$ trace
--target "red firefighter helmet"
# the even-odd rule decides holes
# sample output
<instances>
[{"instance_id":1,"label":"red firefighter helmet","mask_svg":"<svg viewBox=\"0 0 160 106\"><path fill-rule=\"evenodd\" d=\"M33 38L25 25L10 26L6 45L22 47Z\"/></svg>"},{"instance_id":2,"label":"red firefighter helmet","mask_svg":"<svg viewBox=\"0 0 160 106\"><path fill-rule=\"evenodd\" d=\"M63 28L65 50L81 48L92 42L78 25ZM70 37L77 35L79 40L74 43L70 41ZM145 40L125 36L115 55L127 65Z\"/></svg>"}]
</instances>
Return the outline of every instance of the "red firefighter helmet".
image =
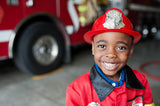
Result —
<instances>
[{"instance_id":1,"label":"red firefighter helmet","mask_svg":"<svg viewBox=\"0 0 160 106\"><path fill-rule=\"evenodd\" d=\"M106 11L104 15L100 16L94 23L92 27L92 30L87 32L86 34L85 32L84 39L86 42L91 44L93 39L93 36L104 32L120 32L125 33L133 37L133 42L134 44L138 42L141 38L141 34L140 33L133 30L132 24L128 18L126 17L122 11L116 8L111 8Z\"/></svg>"}]
</instances>

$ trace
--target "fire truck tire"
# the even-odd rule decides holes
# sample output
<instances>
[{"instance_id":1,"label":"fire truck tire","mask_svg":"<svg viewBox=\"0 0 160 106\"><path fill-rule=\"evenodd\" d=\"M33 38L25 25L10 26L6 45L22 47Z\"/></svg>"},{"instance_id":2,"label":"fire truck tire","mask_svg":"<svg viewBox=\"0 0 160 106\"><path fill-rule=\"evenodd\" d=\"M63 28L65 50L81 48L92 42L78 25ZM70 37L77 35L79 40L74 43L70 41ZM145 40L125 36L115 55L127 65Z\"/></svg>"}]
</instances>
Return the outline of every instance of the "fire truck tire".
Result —
<instances>
[{"instance_id":1,"label":"fire truck tire","mask_svg":"<svg viewBox=\"0 0 160 106\"><path fill-rule=\"evenodd\" d=\"M64 56L64 40L59 30L53 24L45 22L37 22L33 24L32 24L23 31L18 43L16 51L14 58L15 63L19 69L25 72L36 75L46 73L54 70L60 66L62 64Z\"/></svg>"}]
</instances>

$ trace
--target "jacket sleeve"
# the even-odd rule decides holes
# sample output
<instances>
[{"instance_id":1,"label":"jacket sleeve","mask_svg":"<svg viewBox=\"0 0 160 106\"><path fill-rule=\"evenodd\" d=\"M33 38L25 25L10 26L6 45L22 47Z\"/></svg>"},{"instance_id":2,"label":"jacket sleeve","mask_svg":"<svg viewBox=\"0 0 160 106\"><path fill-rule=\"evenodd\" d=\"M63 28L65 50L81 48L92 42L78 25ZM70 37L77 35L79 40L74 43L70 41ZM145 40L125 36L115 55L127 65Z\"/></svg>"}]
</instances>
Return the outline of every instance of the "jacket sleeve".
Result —
<instances>
[{"instance_id":1,"label":"jacket sleeve","mask_svg":"<svg viewBox=\"0 0 160 106\"><path fill-rule=\"evenodd\" d=\"M80 100L80 95L76 90L75 88L74 90L74 86L73 88L70 84L67 88L66 95L66 105L64 106L83 106L80 104L81 98Z\"/></svg>"},{"instance_id":2,"label":"jacket sleeve","mask_svg":"<svg viewBox=\"0 0 160 106\"><path fill-rule=\"evenodd\" d=\"M145 106L154 106L153 100L152 97L152 92L148 82L145 76L145 80L144 83L145 81L144 85L145 89L143 93Z\"/></svg>"}]
</instances>

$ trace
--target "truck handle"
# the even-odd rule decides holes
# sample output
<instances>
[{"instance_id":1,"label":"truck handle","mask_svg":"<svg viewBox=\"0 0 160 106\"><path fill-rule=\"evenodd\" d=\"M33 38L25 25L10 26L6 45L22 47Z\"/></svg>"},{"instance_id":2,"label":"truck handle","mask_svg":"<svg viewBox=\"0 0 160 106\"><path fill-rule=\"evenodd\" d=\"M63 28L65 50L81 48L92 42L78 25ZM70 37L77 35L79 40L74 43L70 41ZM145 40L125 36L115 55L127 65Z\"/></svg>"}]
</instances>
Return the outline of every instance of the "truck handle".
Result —
<instances>
[{"instance_id":1,"label":"truck handle","mask_svg":"<svg viewBox=\"0 0 160 106\"><path fill-rule=\"evenodd\" d=\"M27 1L26 2L26 6L28 7L32 7L34 3L33 0L29 0Z\"/></svg>"}]
</instances>

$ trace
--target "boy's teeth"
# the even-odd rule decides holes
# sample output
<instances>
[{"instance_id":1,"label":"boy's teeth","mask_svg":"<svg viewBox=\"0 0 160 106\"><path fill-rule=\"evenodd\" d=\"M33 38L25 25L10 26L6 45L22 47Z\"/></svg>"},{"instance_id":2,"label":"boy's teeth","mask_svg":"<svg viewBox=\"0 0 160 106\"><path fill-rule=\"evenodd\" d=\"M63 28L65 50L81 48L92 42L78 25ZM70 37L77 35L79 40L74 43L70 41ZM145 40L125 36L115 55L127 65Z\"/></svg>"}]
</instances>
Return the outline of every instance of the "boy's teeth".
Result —
<instances>
[{"instance_id":1,"label":"boy's teeth","mask_svg":"<svg viewBox=\"0 0 160 106\"><path fill-rule=\"evenodd\" d=\"M107 66L105 67L111 68L115 66L117 64L107 63L103 63Z\"/></svg>"}]
</instances>

